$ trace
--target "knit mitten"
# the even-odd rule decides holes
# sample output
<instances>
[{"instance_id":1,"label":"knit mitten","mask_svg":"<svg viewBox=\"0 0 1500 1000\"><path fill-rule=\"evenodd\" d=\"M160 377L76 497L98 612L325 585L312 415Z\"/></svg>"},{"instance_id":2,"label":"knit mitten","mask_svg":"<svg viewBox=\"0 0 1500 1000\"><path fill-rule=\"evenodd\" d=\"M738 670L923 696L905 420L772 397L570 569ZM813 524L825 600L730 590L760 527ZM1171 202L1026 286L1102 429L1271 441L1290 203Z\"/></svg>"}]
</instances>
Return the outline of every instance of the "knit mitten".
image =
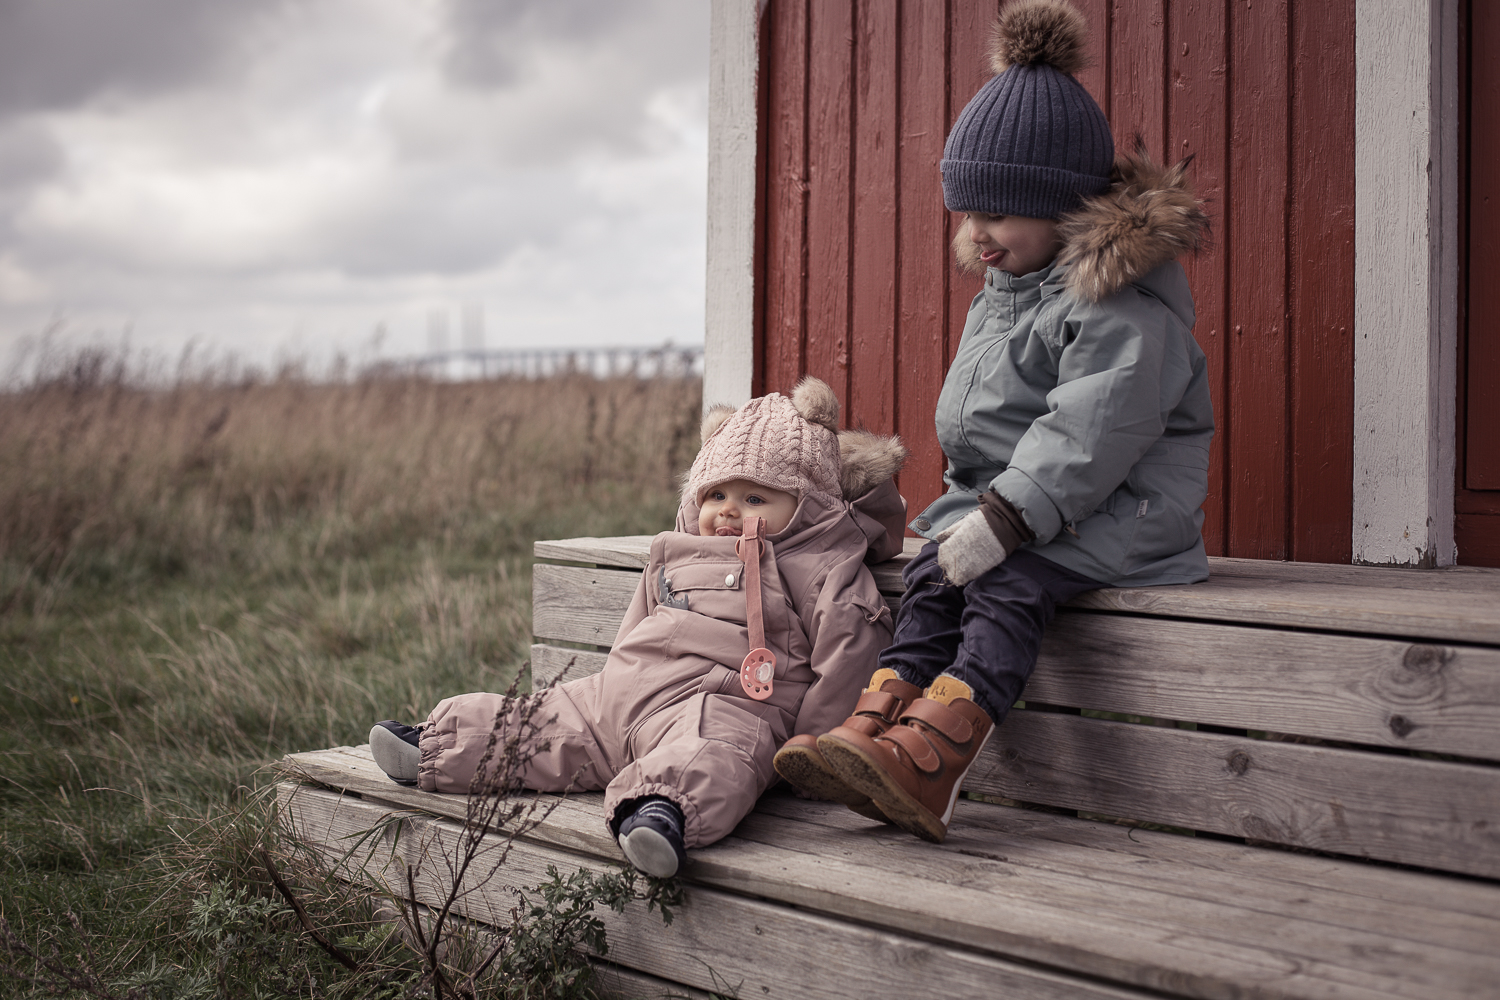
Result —
<instances>
[{"instance_id":1,"label":"knit mitten","mask_svg":"<svg viewBox=\"0 0 1500 1000\"><path fill-rule=\"evenodd\" d=\"M976 509L936 536L938 543L938 563L950 583L963 586L1004 561L1009 553L995 536L981 509Z\"/></svg>"}]
</instances>

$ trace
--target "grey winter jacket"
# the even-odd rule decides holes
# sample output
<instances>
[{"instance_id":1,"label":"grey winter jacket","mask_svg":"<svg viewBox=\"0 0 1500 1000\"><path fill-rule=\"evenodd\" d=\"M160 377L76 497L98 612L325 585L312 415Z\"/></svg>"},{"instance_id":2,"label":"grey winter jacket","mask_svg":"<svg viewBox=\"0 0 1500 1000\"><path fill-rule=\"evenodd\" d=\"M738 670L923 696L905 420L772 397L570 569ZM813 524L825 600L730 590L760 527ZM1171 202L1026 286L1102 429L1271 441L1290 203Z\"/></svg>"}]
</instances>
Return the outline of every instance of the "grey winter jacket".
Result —
<instances>
[{"instance_id":1,"label":"grey winter jacket","mask_svg":"<svg viewBox=\"0 0 1500 1000\"><path fill-rule=\"evenodd\" d=\"M1152 215L1135 243L1122 247L1100 232L1122 230L1112 213L1138 211L1140 197L1170 194L1194 207L1180 168L1161 172L1142 159L1121 161L1114 190L1064 227L1067 243L1057 262L1022 277L988 268L984 289L973 300L957 353L938 401L935 419L938 440L948 460L948 492L910 523L915 532L930 539L978 506L978 494L993 489L1017 508L1036 538L1029 544L1037 554L1104 584L1137 586L1201 581L1209 574L1201 532L1213 422L1205 356L1193 338L1194 307L1184 271L1172 258L1196 241L1203 216L1172 210L1162 231L1151 232ZM1124 256L1128 267L1112 273L1100 264Z\"/></svg>"}]
</instances>

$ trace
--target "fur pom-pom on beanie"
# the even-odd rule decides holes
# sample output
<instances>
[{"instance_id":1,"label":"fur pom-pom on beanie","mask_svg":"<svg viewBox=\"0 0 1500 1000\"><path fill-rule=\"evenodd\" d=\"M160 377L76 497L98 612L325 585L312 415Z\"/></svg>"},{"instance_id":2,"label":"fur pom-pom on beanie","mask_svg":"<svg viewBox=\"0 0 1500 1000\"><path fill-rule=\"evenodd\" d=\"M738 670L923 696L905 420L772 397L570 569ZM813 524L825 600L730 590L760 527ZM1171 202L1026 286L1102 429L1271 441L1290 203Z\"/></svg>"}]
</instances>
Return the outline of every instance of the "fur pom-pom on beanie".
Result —
<instances>
[{"instance_id":1,"label":"fur pom-pom on beanie","mask_svg":"<svg viewBox=\"0 0 1500 1000\"><path fill-rule=\"evenodd\" d=\"M1085 65L1086 22L1080 13L1064 0L1019 0L1006 6L998 17L991 61L996 74L964 107L946 141L941 167L945 203L949 210L1054 219L1078 208L1084 198L1102 193L1110 186L1115 144L1103 111L1073 75Z\"/></svg>"},{"instance_id":2,"label":"fur pom-pom on beanie","mask_svg":"<svg viewBox=\"0 0 1500 1000\"><path fill-rule=\"evenodd\" d=\"M698 502L709 487L734 479L743 479L802 497L811 491L841 500L839 439L837 432L839 404L828 384L809 376L800 382L789 398L777 392L753 399L738 409L715 407L705 415L702 426L703 444L687 476L683 500Z\"/></svg>"}]
</instances>

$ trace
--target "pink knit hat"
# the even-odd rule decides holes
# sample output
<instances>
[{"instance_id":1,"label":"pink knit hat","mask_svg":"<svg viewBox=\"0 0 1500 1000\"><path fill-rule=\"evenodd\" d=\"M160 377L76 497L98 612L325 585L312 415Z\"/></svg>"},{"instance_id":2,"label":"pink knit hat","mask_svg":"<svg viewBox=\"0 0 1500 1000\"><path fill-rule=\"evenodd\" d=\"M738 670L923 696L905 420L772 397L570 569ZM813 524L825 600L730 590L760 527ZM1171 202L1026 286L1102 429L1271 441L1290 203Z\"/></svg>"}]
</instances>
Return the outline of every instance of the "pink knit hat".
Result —
<instances>
[{"instance_id":1,"label":"pink knit hat","mask_svg":"<svg viewBox=\"0 0 1500 1000\"><path fill-rule=\"evenodd\" d=\"M737 410L715 406L703 419L703 444L688 474L683 500L698 503L707 488L735 479L743 479L803 497L812 491L840 500L840 449L837 434L838 400L825 382L809 376L800 381L790 398L776 392L751 400Z\"/></svg>"}]
</instances>

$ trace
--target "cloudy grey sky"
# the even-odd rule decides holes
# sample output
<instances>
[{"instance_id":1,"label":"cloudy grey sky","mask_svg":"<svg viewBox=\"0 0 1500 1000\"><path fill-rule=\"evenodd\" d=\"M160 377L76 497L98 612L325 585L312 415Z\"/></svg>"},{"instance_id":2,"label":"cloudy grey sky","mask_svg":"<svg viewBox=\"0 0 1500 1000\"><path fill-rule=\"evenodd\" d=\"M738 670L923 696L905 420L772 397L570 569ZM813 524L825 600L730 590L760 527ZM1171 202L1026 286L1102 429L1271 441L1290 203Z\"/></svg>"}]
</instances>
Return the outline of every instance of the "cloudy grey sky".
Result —
<instances>
[{"instance_id":1,"label":"cloudy grey sky","mask_svg":"<svg viewBox=\"0 0 1500 1000\"><path fill-rule=\"evenodd\" d=\"M264 365L281 356L367 355L377 340L385 357L424 352L445 329L448 346L459 347L481 309L487 346L696 343L702 338L708 0L0 0L0 366L49 329L64 342L106 341L173 356L189 342Z\"/></svg>"}]
</instances>

